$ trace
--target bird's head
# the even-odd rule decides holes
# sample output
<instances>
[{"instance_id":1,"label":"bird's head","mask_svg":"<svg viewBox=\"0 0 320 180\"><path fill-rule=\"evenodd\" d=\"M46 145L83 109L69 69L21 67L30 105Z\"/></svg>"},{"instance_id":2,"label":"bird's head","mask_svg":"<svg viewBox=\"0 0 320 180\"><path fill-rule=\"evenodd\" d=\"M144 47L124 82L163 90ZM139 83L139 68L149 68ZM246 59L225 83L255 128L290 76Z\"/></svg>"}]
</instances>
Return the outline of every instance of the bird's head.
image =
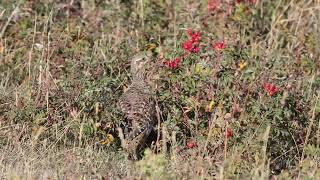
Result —
<instances>
[{"instance_id":1,"label":"bird's head","mask_svg":"<svg viewBox=\"0 0 320 180\"><path fill-rule=\"evenodd\" d=\"M147 56L144 54L139 54L135 56L134 56L131 61L131 71L133 78L143 78L145 72L145 68L146 64L149 60L148 56Z\"/></svg>"}]
</instances>

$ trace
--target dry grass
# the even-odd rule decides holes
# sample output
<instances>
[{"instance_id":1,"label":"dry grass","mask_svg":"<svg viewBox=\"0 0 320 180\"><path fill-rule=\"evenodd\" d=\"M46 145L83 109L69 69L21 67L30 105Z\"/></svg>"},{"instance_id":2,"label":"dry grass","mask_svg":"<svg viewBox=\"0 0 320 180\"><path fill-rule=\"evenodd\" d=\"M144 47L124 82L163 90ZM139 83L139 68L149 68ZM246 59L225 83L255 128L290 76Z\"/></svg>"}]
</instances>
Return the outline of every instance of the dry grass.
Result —
<instances>
[{"instance_id":1,"label":"dry grass","mask_svg":"<svg viewBox=\"0 0 320 180\"><path fill-rule=\"evenodd\" d=\"M264 0L246 1L239 4L232 1L224 1L215 9L208 10L208 1L155 1L151 0L127 1L28 0L14 3L9 0L1 0L0 5L0 179L9 179L250 179L287 179L320 178L320 98L320 45L319 28L320 1L281 0L276 2ZM126 160L119 144L119 140L114 130L123 120L116 107L117 99L131 80L128 71L130 57L138 51L145 51L154 59L148 66L148 78L158 104L161 136L158 155L147 150L143 159L135 163ZM181 45L187 38L186 28L201 32L201 52L186 54ZM279 92L269 97L262 86L267 81L279 87ZM169 69L162 63L181 56L182 62L177 69ZM226 43L227 49L216 51L211 45L222 40ZM227 129L232 129L232 135L226 137ZM196 147L188 148L190 143L197 143Z\"/></svg>"}]
</instances>

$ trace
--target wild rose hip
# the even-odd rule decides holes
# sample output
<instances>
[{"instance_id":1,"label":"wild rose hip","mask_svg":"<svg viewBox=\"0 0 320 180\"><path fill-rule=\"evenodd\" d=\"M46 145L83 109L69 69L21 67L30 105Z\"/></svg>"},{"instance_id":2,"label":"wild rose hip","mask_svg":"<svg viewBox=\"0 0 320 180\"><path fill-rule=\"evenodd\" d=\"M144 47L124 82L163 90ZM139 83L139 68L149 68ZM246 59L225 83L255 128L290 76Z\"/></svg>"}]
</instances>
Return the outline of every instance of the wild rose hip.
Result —
<instances>
[{"instance_id":1,"label":"wild rose hip","mask_svg":"<svg viewBox=\"0 0 320 180\"><path fill-rule=\"evenodd\" d=\"M187 142L186 147L190 149L197 147L198 147L197 143L192 141L191 142Z\"/></svg>"},{"instance_id":2,"label":"wild rose hip","mask_svg":"<svg viewBox=\"0 0 320 180\"><path fill-rule=\"evenodd\" d=\"M212 11L211 12L217 9L220 3L220 0L208 0L208 4L207 5L208 11Z\"/></svg>"},{"instance_id":3,"label":"wild rose hip","mask_svg":"<svg viewBox=\"0 0 320 180\"><path fill-rule=\"evenodd\" d=\"M181 59L179 58L175 58L174 60L170 61L163 62L164 64L165 65L170 68L173 69L179 68L178 67L178 66L181 61Z\"/></svg>"},{"instance_id":4,"label":"wild rose hip","mask_svg":"<svg viewBox=\"0 0 320 180\"><path fill-rule=\"evenodd\" d=\"M219 51L226 48L226 43L225 45L224 41L220 41L222 42L217 42L212 45L212 46L215 50Z\"/></svg>"},{"instance_id":5,"label":"wild rose hip","mask_svg":"<svg viewBox=\"0 0 320 180\"><path fill-rule=\"evenodd\" d=\"M191 29L187 30L187 32L189 37L190 38L182 43L182 48L186 51L192 53L196 53L200 52L200 50L199 43L201 39L201 33L199 32L194 32Z\"/></svg>"},{"instance_id":6,"label":"wild rose hip","mask_svg":"<svg viewBox=\"0 0 320 180\"><path fill-rule=\"evenodd\" d=\"M227 128L226 132L226 136L227 138L232 137L233 137L233 130L231 128Z\"/></svg>"},{"instance_id":7,"label":"wild rose hip","mask_svg":"<svg viewBox=\"0 0 320 180\"><path fill-rule=\"evenodd\" d=\"M265 91L266 91L269 96L273 96L275 94L279 91L279 87L278 89L275 85L272 85L271 83L265 82L267 83L264 83L263 87Z\"/></svg>"},{"instance_id":8,"label":"wild rose hip","mask_svg":"<svg viewBox=\"0 0 320 180\"><path fill-rule=\"evenodd\" d=\"M195 33L191 35L191 40L194 44L194 42L199 42L201 38L201 36L200 32L195 32Z\"/></svg>"},{"instance_id":9,"label":"wild rose hip","mask_svg":"<svg viewBox=\"0 0 320 180\"><path fill-rule=\"evenodd\" d=\"M193 48L193 42L188 40L184 42L182 46L183 46L183 49L187 51L192 52Z\"/></svg>"}]
</instances>

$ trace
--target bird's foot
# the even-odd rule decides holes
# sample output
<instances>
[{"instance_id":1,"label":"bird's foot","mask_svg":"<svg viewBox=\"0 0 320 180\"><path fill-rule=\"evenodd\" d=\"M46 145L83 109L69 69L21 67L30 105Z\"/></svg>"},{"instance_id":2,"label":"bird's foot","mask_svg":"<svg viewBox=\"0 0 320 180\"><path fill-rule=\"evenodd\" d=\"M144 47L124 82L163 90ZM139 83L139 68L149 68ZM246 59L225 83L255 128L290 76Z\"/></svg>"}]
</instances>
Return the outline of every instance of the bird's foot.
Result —
<instances>
[{"instance_id":1,"label":"bird's foot","mask_svg":"<svg viewBox=\"0 0 320 180\"><path fill-rule=\"evenodd\" d=\"M121 146L125 148L126 148L126 144L128 144L126 142L122 128L118 127L117 129L119 137L121 142Z\"/></svg>"}]
</instances>

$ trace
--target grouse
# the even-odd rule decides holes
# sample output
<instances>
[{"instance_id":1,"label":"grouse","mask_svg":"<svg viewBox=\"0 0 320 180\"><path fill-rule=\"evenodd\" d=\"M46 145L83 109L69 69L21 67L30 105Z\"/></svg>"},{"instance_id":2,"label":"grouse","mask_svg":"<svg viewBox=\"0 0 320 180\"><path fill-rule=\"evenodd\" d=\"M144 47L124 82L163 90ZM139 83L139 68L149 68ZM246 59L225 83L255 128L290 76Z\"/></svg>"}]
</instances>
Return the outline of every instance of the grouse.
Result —
<instances>
[{"instance_id":1,"label":"grouse","mask_svg":"<svg viewBox=\"0 0 320 180\"><path fill-rule=\"evenodd\" d=\"M119 99L118 105L126 120L124 127L124 134L122 129L118 127L118 129L124 150L126 151L129 159L133 160L137 160L141 158L140 154L145 147L146 146L146 142L151 132L153 131L156 124L155 111L155 105L153 100L149 89L145 80L145 66L149 59L146 55L142 54L133 57L131 61L131 68L132 80L131 84L128 88Z\"/></svg>"}]
</instances>

